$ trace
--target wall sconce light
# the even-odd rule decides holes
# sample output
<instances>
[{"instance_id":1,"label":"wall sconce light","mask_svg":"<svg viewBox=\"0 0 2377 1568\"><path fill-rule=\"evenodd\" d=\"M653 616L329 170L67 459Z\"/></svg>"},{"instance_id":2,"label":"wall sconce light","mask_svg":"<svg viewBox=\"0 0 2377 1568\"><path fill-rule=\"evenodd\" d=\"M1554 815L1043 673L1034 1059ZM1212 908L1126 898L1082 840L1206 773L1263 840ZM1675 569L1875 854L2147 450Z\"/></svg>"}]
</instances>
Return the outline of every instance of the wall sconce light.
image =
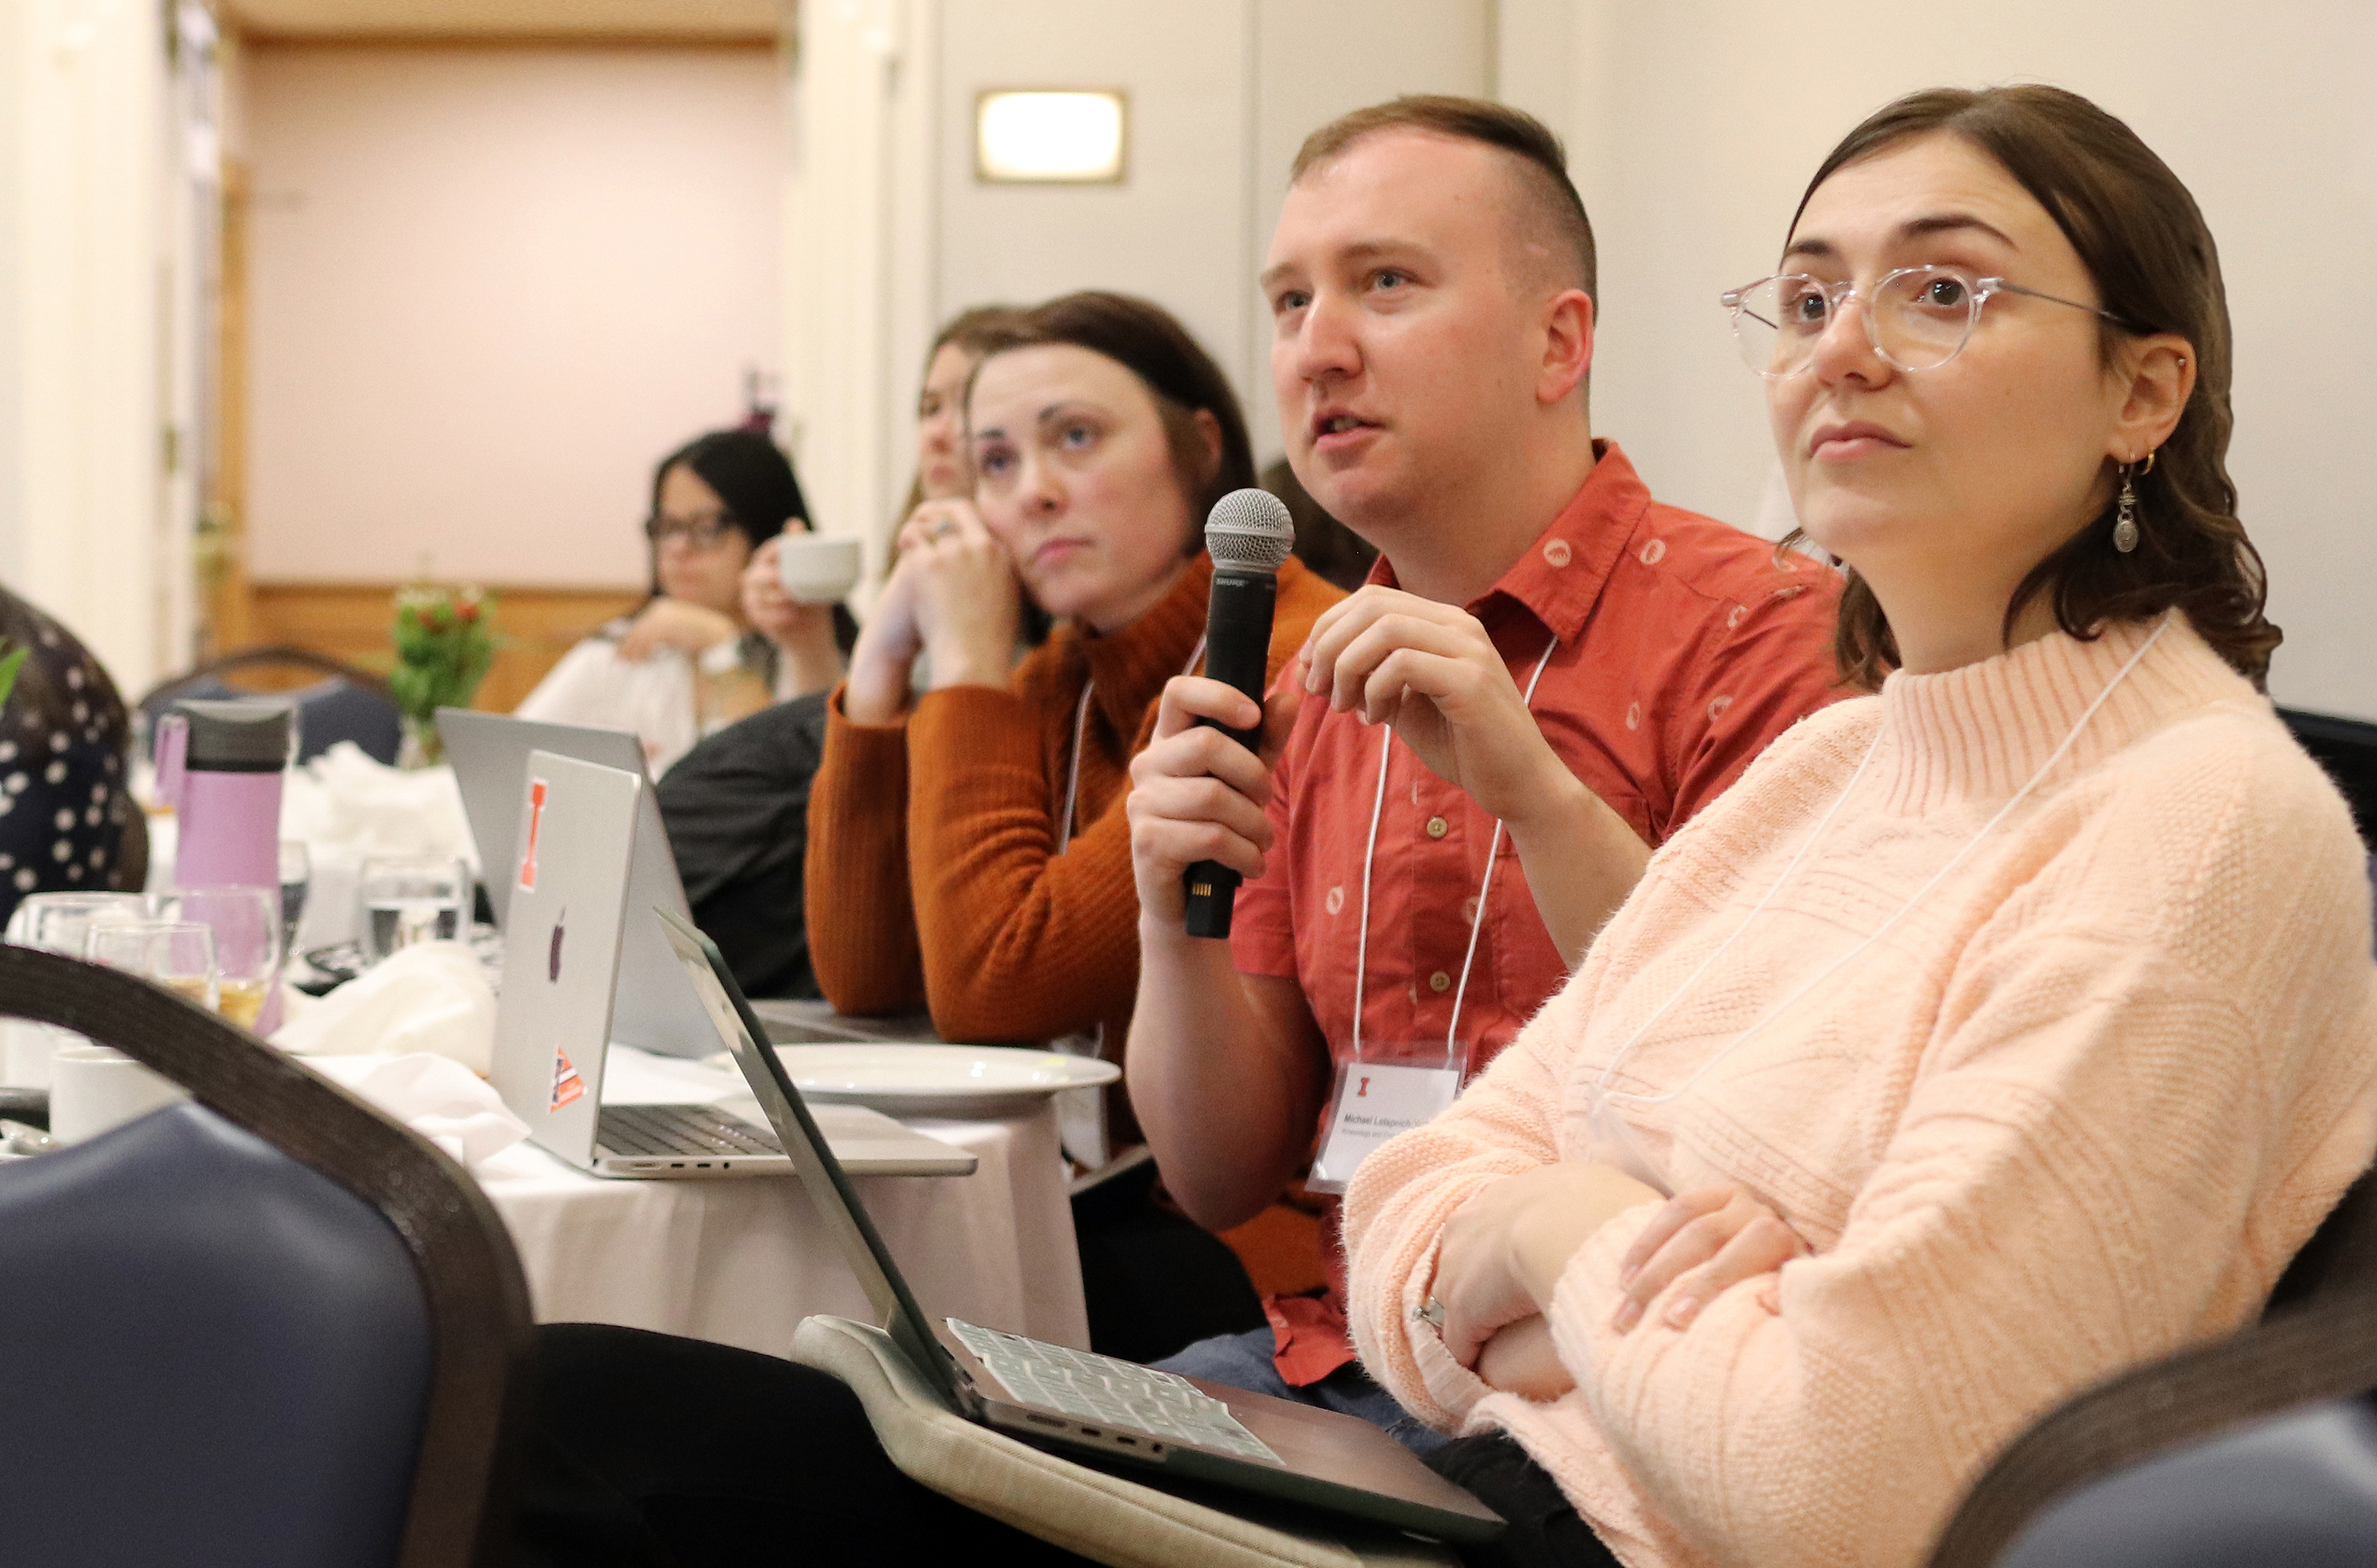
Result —
<instances>
[{"instance_id":1,"label":"wall sconce light","mask_svg":"<svg viewBox=\"0 0 2377 1568\"><path fill-rule=\"evenodd\" d=\"M986 183L1119 184L1124 180L1127 145L1127 98L1121 90L1041 90L985 89L977 95L975 128L976 178Z\"/></svg>"}]
</instances>

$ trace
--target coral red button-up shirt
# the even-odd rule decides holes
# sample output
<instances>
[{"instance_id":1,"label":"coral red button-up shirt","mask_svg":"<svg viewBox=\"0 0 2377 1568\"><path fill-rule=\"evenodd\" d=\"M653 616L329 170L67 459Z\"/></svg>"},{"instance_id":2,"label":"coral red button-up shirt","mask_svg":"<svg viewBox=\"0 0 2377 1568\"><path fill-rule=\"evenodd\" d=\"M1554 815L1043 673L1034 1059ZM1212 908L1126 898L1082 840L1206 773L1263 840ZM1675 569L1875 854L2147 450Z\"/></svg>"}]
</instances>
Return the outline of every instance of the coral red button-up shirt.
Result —
<instances>
[{"instance_id":1,"label":"coral red button-up shirt","mask_svg":"<svg viewBox=\"0 0 2377 1568\"><path fill-rule=\"evenodd\" d=\"M1567 507L1487 594L1464 607L1483 624L1522 690L1556 636L1531 706L1543 734L1570 768L1655 848L1731 783L1757 753L1798 718L1840 697L1831 650L1839 582L1832 569L1713 519L1656 503L1615 443L1598 442L1596 467ZM1463 991L1461 975L1495 821L1397 742L1387 748L1387 779L1371 870L1361 1036L1365 1059L1442 1063L1456 995L1461 995L1458 1035L1470 1072L1482 1069L1568 977L1506 834ZM1336 1063L1351 1058L1366 844L1378 785L1382 731L1308 701L1275 770L1270 814L1276 838L1264 874L1238 893L1231 941L1238 970L1297 981ZM1329 1298L1267 1302L1283 1376L1295 1386L1316 1382L1353 1358L1342 1316L1343 1262L1331 1213ZM1382 560L1370 580L1394 587L1392 566Z\"/></svg>"}]
</instances>

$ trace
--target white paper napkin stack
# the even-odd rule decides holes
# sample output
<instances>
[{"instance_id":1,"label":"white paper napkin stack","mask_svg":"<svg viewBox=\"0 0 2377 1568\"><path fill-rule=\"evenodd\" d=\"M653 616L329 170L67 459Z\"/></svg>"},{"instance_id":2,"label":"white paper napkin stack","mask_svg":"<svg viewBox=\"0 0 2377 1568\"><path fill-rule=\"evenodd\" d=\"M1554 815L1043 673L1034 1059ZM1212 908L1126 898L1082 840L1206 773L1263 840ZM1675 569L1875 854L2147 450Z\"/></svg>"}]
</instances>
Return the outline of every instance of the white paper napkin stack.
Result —
<instances>
[{"instance_id":1,"label":"white paper napkin stack","mask_svg":"<svg viewBox=\"0 0 2377 1568\"><path fill-rule=\"evenodd\" d=\"M483 966L466 944L436 940L407 946L305 1010L273 1035L271 1043L293 1053L311 1056L395 1055L424 1052L449 1059L481 1077L491 1071L496 1003Z\"/></svg>"}]
</instances>

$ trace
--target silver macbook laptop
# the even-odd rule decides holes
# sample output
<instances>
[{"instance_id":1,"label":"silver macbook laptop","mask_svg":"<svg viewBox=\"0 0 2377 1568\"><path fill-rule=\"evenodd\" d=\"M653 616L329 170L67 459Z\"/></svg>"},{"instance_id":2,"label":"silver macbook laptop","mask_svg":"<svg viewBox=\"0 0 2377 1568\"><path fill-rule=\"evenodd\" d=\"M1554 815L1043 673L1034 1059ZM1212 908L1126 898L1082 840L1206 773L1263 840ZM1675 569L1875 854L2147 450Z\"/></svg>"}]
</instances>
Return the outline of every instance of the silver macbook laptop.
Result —
<instances>
[{"instance_id":1,"label":"silver macbook laptop","mask_svg":"<svg viewBox=\"0 0 2377 1568\"><path fill-rule=\"evenodd\" d=\"M1016 1437L1113 1467L1281 1498L1440 1539L1475 1542L1496 1535L1504 1522L1467 1491L1434 1473L1388 1434L1358 1419L948 1319L927 1320L874 1227L809 1105L803 1099L714 944L673 910L653 909L656 921L800 1173L803 1184L892 1338L949 1410Z\"/></svg>"},{"instance_id":2,"label":"silver macbook laptop","mask_svg":"<svg viewBox=\"0 0 2377 1568\"><path fill-rule=\"evenodd\" d=\"M603 1176L691 1179L792 1174L796 1169L768 1125L711 1104L603 1104L602 1093L614 1020L631 873L628 846L647 787L639 774L534 750L526 760L506 882L508 915L491 1077L508 1107L529 1125L532 1141L574 1166ZM975 1170L975 1157L863 1106L836 1106L825 1134L862 1174L964 1175ZM688 993L678 1011L703 1033L705 1052L716 1044ZM683 970L670 952L671 982L684 994Z\"/></svg>"},{"instance_id":3,"label":"silver macbook laptop","mask_svg":"<svg viewBox=\"0 0 2377 1568\"><path fill-rule=\"evenodd\" d=\"M507 929L511 888L502 870L516 866L517 826L523 775L530 752L541 750L629 772L645 782L634 826L628 890L629 907L639 909L659 906L689 916L689 909L637 737L627 731L546 722L445 707L436 713L441 741L453 766L497 927ZM625 934L613 1002L613 1039L657 1053L698 1058L715 1050L667 944L649 921L634 922ZM871 1038L867 1033L826 1017L771 1020L771 1034L782 1043L831 1043Z\"/></svg>"}]
</instances>

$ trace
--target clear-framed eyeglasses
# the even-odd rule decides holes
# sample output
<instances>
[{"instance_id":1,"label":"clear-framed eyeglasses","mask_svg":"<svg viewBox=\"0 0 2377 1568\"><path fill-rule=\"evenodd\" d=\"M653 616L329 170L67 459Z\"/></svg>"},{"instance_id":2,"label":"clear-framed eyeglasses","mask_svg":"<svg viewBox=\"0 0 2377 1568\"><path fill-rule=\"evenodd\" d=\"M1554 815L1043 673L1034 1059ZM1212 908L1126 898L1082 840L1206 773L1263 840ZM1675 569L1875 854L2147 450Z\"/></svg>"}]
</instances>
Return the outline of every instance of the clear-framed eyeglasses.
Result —
<instances>
[{"instance_id":1,"label":"clear-framed eyeglasses","mask_svg":"<svg viewBox=\"0 0 2377 1568\"><path fill-rule=\"evenodd\" d=\"M1894 270L1866 290L1796 273L1774 277L1720 294L1746 364L1760 375L1779 380L1808 369L1815 348L1837 315L1853 301L1863 304L1864 329L1876 352L1897 370L1910 373L1936 368L1953 360L1968 342L1989 299L2000 293L2019 295L2084 311L2125 327L2127 324L2108 311L2010 282L2002 277L1975 277L1953 267L1927 266Z\"/></svg>"}]
</instances>

